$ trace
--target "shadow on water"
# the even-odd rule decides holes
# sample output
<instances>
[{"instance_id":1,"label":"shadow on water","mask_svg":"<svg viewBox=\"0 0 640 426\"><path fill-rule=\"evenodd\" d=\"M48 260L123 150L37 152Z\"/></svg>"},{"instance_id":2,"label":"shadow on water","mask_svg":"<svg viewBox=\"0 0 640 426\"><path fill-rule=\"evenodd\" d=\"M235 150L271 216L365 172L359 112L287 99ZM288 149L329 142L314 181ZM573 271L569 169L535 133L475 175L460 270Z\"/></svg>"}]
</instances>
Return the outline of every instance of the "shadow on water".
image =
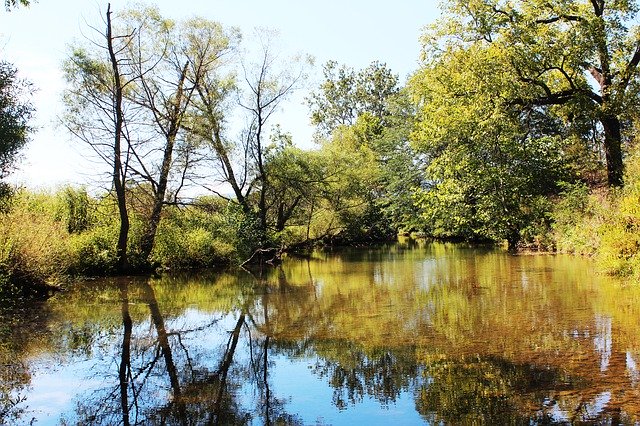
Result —
<instances>
[{"instance_id":1,"label":"shadow on water","mask_svg":"<svg viewBox=\"0 0 640 426\"><path fill-rule=\"evenodd\" d=\"M151 424L389 424L443 423L447 424L632 423L640 421L640 371L636 365L640 352L640 289L593 275L584 260L560 257L513 257L497 251L441 244L397 245L316 254L306 259L288 259L278 268L188 276L167 276L155 279L116 279L87 283L30 310L2 313L8 322L1 329L3 365L1 411L3 422L124 425Z\"/></svg>"}]
</instances>

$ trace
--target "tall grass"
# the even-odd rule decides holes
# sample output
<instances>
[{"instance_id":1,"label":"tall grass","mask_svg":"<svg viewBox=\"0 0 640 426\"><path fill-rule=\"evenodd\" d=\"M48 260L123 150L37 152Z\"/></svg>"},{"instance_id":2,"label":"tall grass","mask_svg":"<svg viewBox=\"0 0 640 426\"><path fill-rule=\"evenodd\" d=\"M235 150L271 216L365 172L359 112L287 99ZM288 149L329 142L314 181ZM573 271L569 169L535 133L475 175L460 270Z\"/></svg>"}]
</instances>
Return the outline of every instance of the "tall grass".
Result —
<instances>
[{"instance_id":1,"label":"tall grass","mask_svg":"<svg viewBox=\"0 0 640 426\"><path fill-rule=\"evenodd\" d=\"M626 160L625 185L623 189L601 189L589 191L585 186L577 185L566 188L562 198L557 203L553 214L554 218L553 232L556 248L560 251L593 256L600 270L611 275L630 276L640 279L640 150L635 148Z\"/></svg>"},{"instance_id":2,"label":"tall grass","mask_svg":"<svg viewBox=\"0 0 640 426\"><path fill-rule=\"evenodd\" d=\"M14 195L8 209L3 213L0 223L0 289L4 292L30 291L35 290L36 286L46 283L57 284L65 274L65 261L66 253L65 244L68 233L64 224L60 221L53 220L56 209L55 199L43 193L28 193L23 190Z\"/></svg>"},{"instance_id":3,"label":"tall grass","mask_svg":"<svg viewBox=\"0 0 640 426\"><path fill-rule=\"evenodd\" d=\"M116 245L119 227L117 207L111 196L92 197L82 188L64 188L54 193L20 190L15 192L0 214L0 293L32 292L47 286L56 286L75 276L108 275L116 272ZM204 206L172 207L167 208L160 225L154 250L152 255L154 263L165 268L209 267L230 262L237 258L236 218L226 213L224 204L219 203L213 209L210 202ZM139 242L144 229L144 209L132 209L128 249L132 266L143 263L139 256Z\"/></svg>"}]
</instances>

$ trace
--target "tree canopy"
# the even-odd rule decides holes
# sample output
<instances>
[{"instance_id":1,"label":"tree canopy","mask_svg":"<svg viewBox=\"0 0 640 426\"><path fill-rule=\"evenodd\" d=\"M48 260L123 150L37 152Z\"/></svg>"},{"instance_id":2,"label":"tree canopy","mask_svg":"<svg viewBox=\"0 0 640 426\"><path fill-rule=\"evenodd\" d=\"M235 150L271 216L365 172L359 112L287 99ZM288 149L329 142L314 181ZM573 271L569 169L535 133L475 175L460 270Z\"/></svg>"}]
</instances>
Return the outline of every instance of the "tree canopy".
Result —
<instances>
[{"instance_id":1,"label":"tree canopy","mask_svg":"<svg viewBox=\"0 0 640 426\"><path fill-rule=\"evenodd\" d=\"M27 82L18 78L17 70L12 64L2 61L0 65L0 179L4 179L13 170L19 152L27 142L29 129L28 123L34 111L33 105L29 102L27 97L32 91L31 85Z\"/></svg>"},{"instance_id":2,"label":"tree canopy","mask_svg":"<svg viewBox=\"0 0 640 426\"><path fill-rule=\"evenodd\" d=\"M367 112L382 120L390 115L388 107L388 100L399 93L399 79L385 64L377 61L372 62L368 67L358 71L344 65L339 66L336 61L329 61L323 67L324 80L321 84L318 91L311 94L307 101L310 107L312 123L317 126L320 133L326 136L340 125L352 125L361 114Z\"/></svg>"},{"instance_id":3,"label":"tree canopy","mask_svg":"<svg viewBox=\"0 0 640 426\"><path fill-rule=\"evenodd\" d=\"M599 124L590 131L596 133L605 158L608 184L612 186L622 186L623 165L622 161L625 124L638 102L638 63L640 59L640 40L634 22L638 9L635 1L579 0L556 2L541 1L459 0L446 4L440 21L424 36L425 52L429 61L453 55L460 50L486 52L500 68L494 69L481 68L483 81L504 80L506 75L510 78L508 90L486 91L483 101L489 107L500 101L505 106L528 108L552 108L570 125L590 117Z\"/></svg>"}]
</instances>

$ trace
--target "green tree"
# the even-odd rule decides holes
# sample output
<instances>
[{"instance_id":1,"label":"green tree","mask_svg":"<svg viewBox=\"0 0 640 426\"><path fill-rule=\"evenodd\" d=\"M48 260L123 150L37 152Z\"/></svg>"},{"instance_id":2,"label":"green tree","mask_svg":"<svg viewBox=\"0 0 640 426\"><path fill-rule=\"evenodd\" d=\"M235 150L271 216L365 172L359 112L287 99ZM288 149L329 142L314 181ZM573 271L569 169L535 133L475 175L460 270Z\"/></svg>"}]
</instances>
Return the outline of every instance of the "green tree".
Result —
<instances>
[{"instance_id":1,"label":"green tree","mask_svg":"<svg viewBox=\"0 0 640 426\"><path fill-rule=\"evenodd\" d=\"M232 200L210 186L217 194L239 205L247 219L246 231L251 234L253 249L272 247L271 233L284 226L282 220L289 218L293 212L280 217L280 224L270 222L272 209L276 208L278 201L268 198L273 195L270 169L267 165L267 152L269 148L269 126L273 116L306 76L306 66L311 62L310 58L290 58L288 63L278 60L278 53L274 48L274 41L269 31L260 31L258 39L258 49L255 62L242 63L242 69L244 85L238 88L239 107L246 115L247 124L240 137L234 140L225 128L225 109L229 105L224 101L234 87L221 85L217 91L205 86L199 89L196 105L198 109L198 120L194 125L192 134L206 145L214 160L214 167L218 173L218 184L222 183L230 186L234 196Z\"/></svg>"},{"instance_id":2,"label":"green tree","mask_svg":"<svg viewBox=\"0 0 640 426\"><path fill-rule=\"evenodd\" d=\"M325 165L325 174L328 178L328 184L324 192L329 215L332 219L328 222L326 235L337 237L344 242L351 243L363 240L375 240L387 238L391 231L377 203L383 191L382 169L379 156L372 143L381 131L379 119L368 113L364 113L350 126L340 126L335 129L331 137L321 142L321 151Z\"/></svg>"},{"instance_id":3,"label":"green tree","mask_svg":"<svg viewBox=\"0 0 640 426\"><path fill-rule=\"evenodd\" d=\"M353 125L360 114L367 112L383 121L390 115L387 100L399 93L399 84L398 77L383 63L374 61L367 68L357 71L344 65L340 66L334 61L328 61L323 68L324 81L320 86L319 91L312 94L307 100L311 110L311 122L318 127L321 135L327 136L340 125Z\"/></svg>"},{"instance_id":4,"label":"green tree","mask_svg":"<svg viewBox=\"0 0 640 426\"><path fill-rule=\"evenodd\" d=\"M414 139L415 148L424 154L428 165L423 188L416 197L423 210L422 216L424 229L433 236L472 239L508 240L513 249L520 240L524 229L536 221L545 220L545 197L558 191L558 181L569 178L563 142L570 132L559 116L553 114L553 108L540 106L525 108L512 102L514 91L519 90L518 77L508 72L510 65L503 60L502 49L493 45L474 45L465 49L453 49L434 59L413 77L410 86L420 106Z\"/></svg>"},{"instance_id":5,"label":"green tree","mask_svg":"<svg viewBox=\"0 0 640 426\"><path fill-rule=\"evenodd\" d=\"M510 91L487 91L481 100L488 109L493 108L499 99L504 99L503 106L515 105L525 109L542 109L554 106L563 111L566 120L570 122L577 117L591 117L599 123L595 137L600 138L606 162L608 185L621 186L623 181L622 144L625 136L623 124L629 117L629 112L637 109L638 89L638 64L640 60L640 41L634 22L638 9L636 1L583 0L553 1L456 0L447 4L437 25L424 38L426 53L438 56L451 54L454 50L489 49L493 59L499 62L500 70L488 70L484 66L484 80L499 78L496 71L510 76L513 87ZM472 92L478 89L468 84L467 91Z\"/></svg>"},{"instance_id":6,"label":"green tree","mask_svg":"<svg viewBox=\"0 0 640 426\"><path fill-rule=\"evenodd\" d=\"M34 106L25 98L32 93L32 86L27 82L18 78L16 69L12 64L2 61L0 65L0 180L6 178L14 168L19 152L27 144L29 129L28 123L34 111ZM7 188L4 184L2 192L6 192Z\"/></svg>"},{"instance_id":7,"label":"green tree","mask_svg":"<svg viewBox=\"0 0 640 426\"><path fill-rule=\"evenodd\" d=\"M390 235L392 229L410 229L417 215L413 200L413 194L420 185L421 177L419 172L422 156L414 152L409 142L415 111L407 92L400 88L398 78L385 64L374 62L367 67L357 71L330 61L324 68L325 80L308 100L311 111L312 122L316 124L319 132L326 140L320 142L325 150L337 152L341 150L357 160L353 162L347 159L336 162L342 167L349 164L342 172L351 179L344 189L347 193L332 198L334 207L341 218L340 222L348 229L349 239L367 237L381 238ZM358 212L349 206L361 205L364 209ZM342 206L339 201L352 200ZM334 159L343 157L338 155Z\"/></svg>"}]
</instances>

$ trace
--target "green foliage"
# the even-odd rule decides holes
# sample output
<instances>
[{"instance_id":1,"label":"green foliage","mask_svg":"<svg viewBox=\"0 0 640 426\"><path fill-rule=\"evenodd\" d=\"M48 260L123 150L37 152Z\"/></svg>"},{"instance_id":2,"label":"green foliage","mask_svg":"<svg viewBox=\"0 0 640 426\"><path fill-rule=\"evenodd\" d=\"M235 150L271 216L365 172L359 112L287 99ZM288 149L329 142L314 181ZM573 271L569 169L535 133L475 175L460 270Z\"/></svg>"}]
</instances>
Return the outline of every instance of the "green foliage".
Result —
<instances>
[{"instance_id":1,"label":"green foliage","mask_svg":"<svg viewBox=\"0 0 640 426\"><path fill-rule=\"evenodd\" d=\"M317 125L322 135L329 136L338 126L353 125L360 115L366 112L371 114L382 121L390 115L387 102L391 98L399 93L398 79L385 64L375 61L366 68L357 72L351 68L344 65L340 66L334 61L330 61L324 65L323 70L325 81L321 84L319 92L313 93L307 101L311 109L311 119L313 124Z\"/></svg>"},{"instance_id":2,"label":"green foliage","mask_svg":"<svg viewBox=\"0 0 640 426\"><path fill-rule=\"evenodd\" d=\"M619 191L614 191L608 196L611 200L610 208L602 207L602 222L599 228L600 244L598 248L597 259L602 269L609 273L620 275L633 275L636 279L640 278L640 151L635 146L627 159L625 174L625 187Z\"/></svg>"},{"instance_id":3,"label":"green foliage","mask_svg":"<svg viewBox=\"0 0 640 426\"><path fill-rule=\"evenodd\" d=\"M563 148L564 137L567 132L561 120L548 107L523 108L510 102L519 86L517 80L505 70L501 50L492 45L487 47L475 46L446 53L416 74L410 83L410 89L420 105L414 139L415 149L426 157L427 166L422 190L416 193L415 200L422 209L422 229L430 235L438 237L501 241L506 239L513 248L532 230L523 231L535 223L544 221L548 210L544 198L559 191L559 182L571 178L568 158Z\"/></svg>"},{"instance_id":4,"label":"green foliage","mask_svg":"<svg viewBox=\"0 0 640 426\"><path fill-rule=\"evenodd\" d=\"M86 188L75 188L68 186L58 192L59 205L56 219L65 222L69 233L79 233L86 230L92 221L91 214L95 207L93 202L87 192Z\"/></svg>"},{"instance_id":5,"label":"green foliage","mask_svg":"<svg viewBox=\"0 0 640 426\"><path fill-rule=\"evenodd\" d=\"M220 212L200 207L188 207L188 208L171 210L163 219L160 225L156 242L152 256L157 262L167 268L208 267L229 263L235 256L235 248L227 230L223 229L226 225L226 220ZM205 207L212 207L211 203Z\"/></svg>"},{"instance_id":6,"label":"green foliage","mask_svg":"<svg viewBox=\"0 0 640 426\"><path fill-rule=\"evenodd\" d=\"M48 282L54 283L60 280L65 272L65 254L64 245L66 233L63 224L51 219L55 207L52 199L45 194L31 194L21 191L16 195L8 212L2 213L2 219L0 223L0 292L16 293L21 292L29 293L38 290L40 286Z\"/></svg>"},{"instance_id":7,"label":"green foliage","mask_svg":"<svg viewBox=\"0 0 640 426\"><path fill-rule=\"evenodd\" d=\"M226 205L223 211L223 215L225 222L226 240L235 248L236 256L235 260L241 262L249 258L257 248L260 248L262 240L264 236L260 228L258 217L254 212L245 212L238 204L231 202Z\"/></svg>"},{"instance_id":8,"label":"green foliage","mask_svg":"<svg viewBox=\"0 0 640 426\"><path fill-rule=\"evenodd\" d=\"M1 213L0 232L0 293L13 294L40 290L44 284L58 284L73 276L111 275L117 272L117 243L119 228L117 205L110 193L100 198L91 197L84 189L64 188L54 194L19 191L11 198L6 211ZM158 239L152 258L156 265L166 268L210 267L240 260L239 252L245 255L251 254L255 240L247 220L238 208L220 199L200 199L197 206L168 208L160 224ZM131 228L128 248L132 270L140 270L146 263L140 252L140 242L145 229L144 216L133 210L131 214Z\"/></svg>"},{"instance_id":9,"label":"green foliage","mask_svg":"<svg viewBox=\"0 0 640 426\"><path fill-rule=\"evenodd\" d=\"M637 147L634 147L627 158L625 179L626 183L624 189L608 190L596 189L591 191L584 185L566 186L562 195L555 204L553 215L554 242L557 250L592 256L595 258L600 270L613 275L632 276L640 278L640 200L640 158Z\"/></svg>"},{"instance_id":10,"label":"green foliage","mask_svg":"<svg viewBox=\"0 0 640 426\"><path fill-rule=\"evenodd\" d=\"M72 275L86 276L109 275L115 272L116 258L117 225L109 226L95 227L79 234L70 235L67 245L68 267L66 272Z\"/></svg>"},{"instance_id":11,"label":"green foliage","mask_svg":"<svg viewBox=\"0 0 640 426\"><path fill-rule=\"evenodd\" d=\"M308 100L311 110L312 121L318 126L320 146L319 159L325 176L329 176L321 190L324 206L317 211L316 216L329 226L323 231L327 237L346 243L387 239L401 229L412 229L415 225L416 212L413 194L420 185L422 157L410 147L409 138L414 122L415 109L407 93L398 87L398 78L383 64L375 62L359 72L330 61L324 68L325 80L320 87Z\"/></svg>"},{"instance_id":12,"label":"green foliage","mask_svg":"<svg viewBox=\"0 0 640 426\"><path fill-rule=\"evenodd\" d=\"M552 215L553 219L553 236L555 249L561 252L568 252L586 255L594 255L600 244L600 238L597 231L600 227L602 218L608 203L605 196L591 195L588 187L581 182L574 185L563 185L563 191L555 202Z\"/></svg>"},{"instance_id":13,"label":"green foliage","mask_svg":"<svg viewBox=\"0 0 640 426\"><path fill-rule=\"evenodd\" d=\"M8 62L0 61L0 179L4 179L13 169L18 153L26 145L29 129L28 123L34 111L34 107L24 98L32 92L31 85L25 81L18 79L16 68Z\"/></svg>"},{"instance_id":14,"label":"green foliage","mask_svg":"<svg viewBox=\"0 0 640 426\"><path fill-rule=\"evenodd\" d=\"M506 2L499 0L464 1L456 0L443 5L443 17L425 35L423 40L428 62L461 52L491 52L491 67L474 64L485 81L510 81L510 84L492 90L468 84L465 91L457 92L460 96L482 94L482 99L478 106L490 110L503 104L518 106L523 109L545 107L564 120L581 142L597 152L606 151L606 169L609 186L622 186L622 143L629 139L628 128L621 124L633 117L638 105L638 59L636 54L638 46L637 17L638 6L636 1L608 2L577 0L549 2L543 0ZM431 75L439 79L438 73Z\"/></svg>"}]
</instances>

